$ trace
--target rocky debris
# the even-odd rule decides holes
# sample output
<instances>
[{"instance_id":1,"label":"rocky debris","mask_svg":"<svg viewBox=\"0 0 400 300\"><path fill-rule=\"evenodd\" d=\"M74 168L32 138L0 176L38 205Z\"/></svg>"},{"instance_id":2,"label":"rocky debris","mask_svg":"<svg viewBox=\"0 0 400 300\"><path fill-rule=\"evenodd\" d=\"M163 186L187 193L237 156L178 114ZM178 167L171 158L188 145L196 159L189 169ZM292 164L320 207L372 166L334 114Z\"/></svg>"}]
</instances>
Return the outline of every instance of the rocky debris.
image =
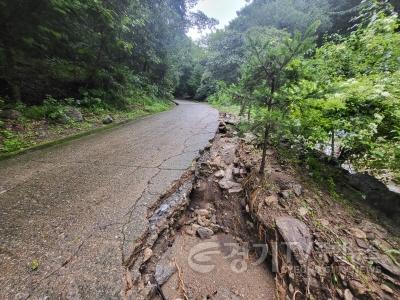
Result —
<instances>
[{"instance_id":1,"label":"rocky debris","mask_svg":"<svg viewBox=\"0 0 400 300\"><path fill-rule=\"evenodd\" d=\"M354 298L354 297L350 290L348 289L347 288L344 292L344 296L343 294L344 300L353 300Z\"/></svg>"},{"instance_id":2,"label":"rocky debris","mask_svg":"<svg viewBox=\"0 0 400 300\"><path fill-rule=\"evenodd\" d=\"M221 118L226 124L235 126L239 124L240 122L240 117L237 116L232 114L226 113L222 113L221 116Z\"/></svg>"},{"instance_id":3,"label":"rocky debris","mask_svg":"<svg viewBox=\"0 0 400 300\"><path fill-rule=\"evenodd\" d=\"M114 120L111 115L107 115L103 120L102 123L106 125L110 124L114 122Z\"/></svg>"},{"instance_id":4,"label":"rocky debris","mask_svg":"<svg viewBox=\"0 0 400 300\"><path fill-rule=\"evenodd\" d=\"M308 209L304 207L300 207L298 211L300 216L301 216L303 217L307 215L308 211Z\"/></svg>"},{"instance_id":5,"label":"rocky debris","mask_svg":"<svg viewBox=\"0 0 400 300\"><path fill-rule=\"evenodd\" d=\"M225 172L224 170L220 170L216 172L215 172L214 176L217 178L221 178L225 177Z\"/></svg>"},{"instance_id":6,"label":"rocky debris","mask_svg":"<svg viewBox=\"0 0 400 300\"><path fill-rule=\"evenodd\" d=\"M309 229L306 224L295 218L291 217L278 217L275 221L278 230L287 246L291 251L294 255L297 260L300 264L305 264L308 259L312 249L313 242L310 230Z\"/></svg>"},{"instance_id":7,"label":"rocky debris","mask_svg":"<svg viewBox=\"0 0 400 300\"><path fill-rule=\"evenodd\" d=\"M213 230L210 229L206 227L199 227L196 232L197 232L197 233L201 239L207 239L211 238L214 234Z\"/></svg>"},{"instance_id":8,"label":"rocky debris","mask_svg":"<svg viewBox=\"0 0 400 300\"><path fill-rule=\"evenodd\" d=\"M144 256L143 261L146 262L152 257L153 253L153 252L151 248L146 248L144 251Z\"/></svg>"},{"instance_id":9,"label":"rocky debris","mask_svg":"<svg viewBox=\"0 0 400 300\"><path fill-rule=\"evenodd\" d=\"M83 120L83 116L81 112L76 108L74 107L70 107L66 109L65 114L66 116L75 122L82 122Z\"/></svg>"},{"instance_id":10,"label":"rocky debris","mask_svg":"<svg viewBox=\"0 0 400 300\"><path fill-rule=\"evenodd\" d=\"M166 282L167 282L170 277L177 271L177 268L173 261L168 257L169 253L166 255L164 255L162 259L157 263L155 271L154 277L159 286L161 286Z\"/></svg>"},{"instance_id":11,"label":"rocky debris","mask_svg":"<svg viewBox=\"0 0 400 300\"><path fill-rule=\"evenodd\" d=\"M210 215L210 211L206 209L197 209L194 211L197 216L204 217L209 217Z\"/></svg>"},{"instance_id":12,"label":"rocky debris","mask_svg":"<svg viewBox=\"0 0 400 300\"><path fill-rule=\"evenodd\" d=\"M246 185L244 194L248 196L244 204L255 223L254 227L260 235L261 241L267 241L271 256L272 264L280 272L277 287L281 299L297 299L300 295L294 296L294 291L300 291L305 297L317 299L400 299L400 268L395 264L400 256L389 257L390 249L399 249L396 228L377 224L377 219L370 218L362 209L349 211L348 205L340 203L319 186L304 178L303 168L279 161L279 156L271 151L267 178L263 185L258 178L245 179ZM242 141L239 150L240 163L250 162L247 170L250 175L256 170L260 158L252 145ZM337 278L337 282L332 284L330 278ZM288 248L293 255L288 259Z\"/></svg>"},{"instance_id":13,"label":"rocky debris","mask_svg":"<svg viewBox=\"0 0 400 300\"><path fill-rule=\"evenodd\" d=\"M12 109L6 109L0 112L0 117L1 119L12 120L17 120L20 116L21 118L21 113L19 111Z\"/></svg>"},{"instance_id":14,"label":"rocky debris","mask_svg":"<svg viewBox=\"0 0 400 300\"><path fill-rule=\"evenodd\" d=\"M291 198L292 198L293 194L291 190L283 190L282 192L281 190L279 194L283 199L288 200Z\"/></svg>"},{"instance_id":15,"label":"rocky debris","mask_svg":"<svg viewBox=\"0 0 400 300\"><path fill-rule=\"evenodd\" d=\"M302 195L302 191L303 189L301 185L299 184L293 184L292 187L292 189L294 193L297 197L300 197Z\"/></svg>"}]
</instances>

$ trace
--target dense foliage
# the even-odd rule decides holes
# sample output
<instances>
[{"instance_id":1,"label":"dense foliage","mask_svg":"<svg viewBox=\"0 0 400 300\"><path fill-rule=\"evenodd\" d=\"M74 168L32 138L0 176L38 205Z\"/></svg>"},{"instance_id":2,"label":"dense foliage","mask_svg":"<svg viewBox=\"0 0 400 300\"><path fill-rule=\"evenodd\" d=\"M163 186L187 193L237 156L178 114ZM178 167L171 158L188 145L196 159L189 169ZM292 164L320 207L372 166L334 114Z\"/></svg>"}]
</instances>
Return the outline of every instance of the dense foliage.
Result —
<instances>
[{"instance_id":1,"label":"dense foliage","mask_svg":"<svg viewBox=\"0 0 400 300\"><path fill-rule=\"evenodd\" d=\"M185 33L190 26L207 27L214 25L216 21L208 19L202 12L192 13L188 10L196 4L197 0L112 0L108 1L98 0L79 1L49 0L28 1L24 0L0 0L0 97L10 104L22 101L29 104L42 103L48 94L57 99L73 98L83 102L103 102L116 106L122 106L130 99L148 95L159 97L170 97L180 82L180 73L186 66L181 64L181 57L191 57L185 53L194 46Z\"/></svg>"},{"instance_id":2,"label":"dense foliage","mask_svg":"<svg viewBox=\"0 0 400 300\"><path fill-rule=\"evenodd\" d=\"M235 103L241 106L241 113L246 112L252 116L251 127L264 144L281 141L283 137L307 149L320 148L340 162L349 161L359 169L364 169L377 173L400 174L400 91L399 87L400 71L400 39L398 15L388 1L337 1L334 7L331 1L293 1L290 10L284 10L283 1L254 1L240 13L238 17L228 28L209 37L209 62L212 66L207 69L216 82L220 81L218 90L208 99L221 105ZM223 75L213 71L218 60L224 71ZM228 46L221 49L213 46L221 42ZM315 20L323 21L315 32ZM271 18L261 18L271 14ZM275 12L279 17L272 17Z\"/></svg>"}]
</instances>

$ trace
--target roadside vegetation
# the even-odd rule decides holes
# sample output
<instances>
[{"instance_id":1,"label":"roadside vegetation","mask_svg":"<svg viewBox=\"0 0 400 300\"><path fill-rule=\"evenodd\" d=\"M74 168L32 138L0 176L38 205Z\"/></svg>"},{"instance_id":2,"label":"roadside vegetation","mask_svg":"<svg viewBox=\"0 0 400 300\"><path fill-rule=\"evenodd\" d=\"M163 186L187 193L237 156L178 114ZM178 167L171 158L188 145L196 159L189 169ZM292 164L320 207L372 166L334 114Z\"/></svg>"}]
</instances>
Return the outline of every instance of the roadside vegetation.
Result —
<instances>
[{"instance_id":1,"label":"roadside vegetation","mask_svg":"<svg viewBox=\"0 0 400 300\"><path fill-rule=\"evenodd\" d=\"M72 132L87 130L105 123L133 118L141 115L168 109L174 96L196 90L196 76L184 77L188 69L192 67L197 47L185 34L189 27L205 28L214 26L217 22L200 12L189 12L197 1L190 0L146 1L142 0L128 1L119 0L115 1L50 1L0 0L0 153L14 152L45 140L51 140Z\"/></svg>"},{"instance_id":2,"label":"roadside vegetation","mask_svg":"<svg viewBox=\"0 0 400 300\"><path fill-rule=\"evenodd\" d=\"M357 171L366 171L383 179L400 181L400 92L399 88L400 72L400 39L398 14L389 1L333 1L323 0L310 2L293 0L295 1L254 1L243 9L225 30L217 31L206 39L207 61L200 90L208 90L207 97L210 102L219 107L237 107L237 112L246 117L248 125L241 125L252 131L259 139L264 152L260 173L264 173L265 161L265 152L269 144L277 145L284 140L304 151L319 149L336 162L351 164Z\"/></svg>"}]
</instances>

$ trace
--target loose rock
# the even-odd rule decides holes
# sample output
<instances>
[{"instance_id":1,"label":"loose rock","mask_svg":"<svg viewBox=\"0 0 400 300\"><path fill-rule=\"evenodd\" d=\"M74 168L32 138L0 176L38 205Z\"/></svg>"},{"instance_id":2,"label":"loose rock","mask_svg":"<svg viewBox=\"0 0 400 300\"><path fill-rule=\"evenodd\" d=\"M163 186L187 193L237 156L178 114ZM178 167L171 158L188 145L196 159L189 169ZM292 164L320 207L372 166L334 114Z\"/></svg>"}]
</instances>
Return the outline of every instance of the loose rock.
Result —
<instances>
[{"instance_id":1,"label":"loose rock","mask_svg":"<svg viewBox=\"0 0 400 300\"><path fill-rule=\"evenodd\" d=\"M302 186L298 184L294 184L292 187L293 191L297 197L301 196L303 188L302 187Z\"/></svg>"},{"instance_id":2,"label":"loose rock","mask_svg":"<svg viewBox=\"0 0 400 300\"><path fill-rule=\"evenodd\" d=\"M305 263L307 260L312 248L312 237L309 229L306 224L295 218L291 217L280 217L275 220L277 228L283 238L299 263Z\"/></svg>"},{"instance_id":3,"label":"loose rock","mask_svg":"<svg viewBox=\"0 0 400 300\"><path fill-rule=\"evenodd\" d=\"M366 239L367 237L366 233L360 229L356 228L350 228L350 231L353 236L360 239Z\"/></svg>"},{"instance_id":4,"label":"loose rock","mask_svg":"<svg viewBox=\"0 0 400 300\"><path fill-rule=\"evenodd\" d=\"M224 170L220 170L218 171L213 175L217 178L222 178L226 175L225 174Z\"/></svg>"},{"instance_id":5,"label":"loose rock","mask_svg":"<svg viewBox=\"0 0 400 300\"><path fill-rule=\"evenodd\" d=\"M353 300L354 298L354 297L350 290L348 289L347 288L344 292L344 300Z\"/></svg>"},{"instance_id":6,"label":"loose rock","mask_svg":"<svg viewBox=\"0 0 400 300\"><path fill-rule=\"evenodd\" d=\"M207 239L211 238L214 234L214 233L211 229L204 227L200 227L197 229L197 233L201 239Z\"/></svg>"},{"instance_id":7,"label":"loose rock","mask_svg":"<svg viewBox=\"0 0 400 300\"><path fill-rule=\"evenodd\" d=\"M104 119L103 120L103 124L108 125L106 124L110 124L114 122L114 119L109 115Z\"/></svg>"},{"instance_id":8,"label":"loose rock","mask_svg":"<svg viewBox=\"0 0 400 300\"><path fill-rule=\"evenodd\" d=\"M152 257L153 253L152 249L148 248L147 247L144 251L144 262L146 262Z\"/></svg>"},{"instance_id":9,"label":"loose rock","mask_svg":"<svg viewBox=\"0 0 400 300\"><path fill-rule=\"evenodd\" d=\"M281 197L286 200L290 199L292 195L292 192L289 190L284 190L280 192Z\"/></svg>"},{"instance_id":10,"label":"loose rock","mask_svg":"<svg viewBox=\"0 0 400 300\"><path fill-rule=\"evenodd\" d=\"M69 107L65 112L66 116L76 122L82 122L83 120L83 116L81 112L76 108L72 107Z\"/></svg>"},{"instance_id":11,"label":"loose rock","mask_svg":"<svg viewBox=\"0 0 400 300\"><path fill-rule=\"evenodd\" d=\"M275 194L272 195L267 197L266 198L264 201L267 206L274 206L278 204L278 196Z\"/></svg>"}]
</instances>

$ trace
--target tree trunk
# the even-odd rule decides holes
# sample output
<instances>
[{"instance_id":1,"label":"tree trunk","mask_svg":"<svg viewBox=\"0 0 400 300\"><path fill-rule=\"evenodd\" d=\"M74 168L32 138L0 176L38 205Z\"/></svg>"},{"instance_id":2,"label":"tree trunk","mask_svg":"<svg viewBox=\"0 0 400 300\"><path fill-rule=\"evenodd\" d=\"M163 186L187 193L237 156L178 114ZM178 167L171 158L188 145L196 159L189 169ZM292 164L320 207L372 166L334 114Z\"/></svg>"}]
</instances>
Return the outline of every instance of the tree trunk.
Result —
<instances>
[{"instance_id":1,"label":"tree trunk","mask_svg":"<svg viewBox=\"0 0 400 300\"><path fill-rule=\"evenodd\" d=\"M262 161L260 167L259 174L263 176L265 173L266 159L266 155L268 144L269 137L271 128L271 124L270 120L267 120L264 131L264 139L263 144ZM271 112L273 104L273 99L276 87L275 84L275 79L274 77L271 81L270 88L271 95L266 100L266 105L269 113L270 112Z\"/></svg>"},{"instance_id":2,"label":"tree trunk","mask_svg":"<svg viewBox=\"0 0 400 300\"><path fill-rule=\"evenodd\" d=\"M242 99L240 102L240 109L239 116L244 116L246 106L245 108L245 101Z\"/></svg>"},{"instance_id":3,"label":"tree trunk","mask_svg":"<svg viewBox=\"0 0 400 300\"><path fill-rule=\"evenodd\" d=\"M15 60L13 50L6 46L5 49L5 55L7 63L8 78L6 79L10 86L12 95L11 96L12 101L10 102L15 103L21 101L21 91L20 86L18 83L18 78L15 65Z\"/></svg>"},{"instance_id":4,"label":"tree trunk","mask_svg":"<svg viewBox=\"0 0 400 300\"><path fill-rule=\"evenodd\" d=\"M251 110L252 106L253 105L249 104L247 114L247 118L249 122L251 119Z\"/></svg>"},{"instance_id":5,"label":"tree trunk","mask_svg":"<svg viewBox=\"0 0 400 300\"><path fill-rule=\"evenodd\" d=\"M335 132L333 128L331 131L331 159L333 160L335 157Z\"/></svg>"},{"instance_id":6,"label":"tree trunk","mask_svg":"<svg viewBox=\"0 0 400 300\"><path fill-rule=\"evenodd\" d=\"M264 134L264 138L262 152L262 159L259 172L260 175L264 175L265 174L266 158L266 154L268 146L269 135L270 129L270 124L269 120L268 120L265 125Z\"/></svg>"}]
</instances>

